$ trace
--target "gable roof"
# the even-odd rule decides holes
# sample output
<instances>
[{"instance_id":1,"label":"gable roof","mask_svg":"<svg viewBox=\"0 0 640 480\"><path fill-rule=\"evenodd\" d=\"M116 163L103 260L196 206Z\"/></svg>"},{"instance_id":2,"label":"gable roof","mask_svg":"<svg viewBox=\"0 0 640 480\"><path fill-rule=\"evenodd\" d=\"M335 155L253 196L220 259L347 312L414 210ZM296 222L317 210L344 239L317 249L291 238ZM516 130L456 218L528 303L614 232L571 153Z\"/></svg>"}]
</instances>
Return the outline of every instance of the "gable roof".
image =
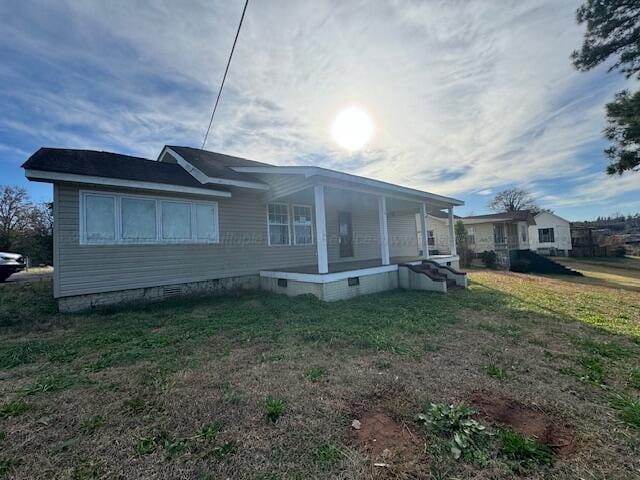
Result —
<instances>
[{"instance_id":1,"label":"gable roof","mask_svg":"<svg viewBox=\"0 0 640 480\"><path fill-rule=\"evenodd\" d=\"M487 223L503 221L524 221L531 222L533 217L530 210L520 210L522 211L506 212L463 217L460 219L465 223Z\"/></svg>"},{"instance_id":2,"label":"gable roof","mask_svg":"<svg viewBox=\"0 0 640 480\"><path fill-rule=\"evenodd\" d=\"M178 186L201 190L210 193L221 192L228 193L229 189L216 185L204 185L177 164L165 163L138 157L101 151L54 148L39 148L22 166L26 171L26 176L31 179L62 179L61 175L67 175L68 179L78 177L86 177L75 179L79 183L98 183L97 178L139 182L141 184L154 184ZM46 175L45 173L54 174L60 175Z\"/></svg>"},{"instance_id":3,"label":"gable roof","mask_svg":"<svg viewBox=\"0 0 640 480\"><path fill-rule=\"evenodd\" d=\"M212 178L243 181L252 181L260 184L260 181L250 174L237 172L230 167L265 166L274 166L268 164L233 156L190 147L166 145L163 149L158 159L162 159L164 152L168 151L176 154L191 165L208 177Z\"/></svg>"}]
</instances>

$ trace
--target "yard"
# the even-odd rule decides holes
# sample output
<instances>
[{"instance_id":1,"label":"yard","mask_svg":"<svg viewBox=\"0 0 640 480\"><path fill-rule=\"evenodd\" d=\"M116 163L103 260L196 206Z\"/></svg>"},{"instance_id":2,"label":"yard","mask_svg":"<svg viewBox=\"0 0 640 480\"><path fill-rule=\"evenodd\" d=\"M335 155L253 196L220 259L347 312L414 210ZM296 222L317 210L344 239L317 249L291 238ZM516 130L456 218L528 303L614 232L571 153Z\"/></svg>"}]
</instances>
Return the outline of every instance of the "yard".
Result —
<instances>
[{"instance_id":1,"label":"yard","mask_svg":"<svg viewBox=\"0 0 640 480\"><path fill-rule=\"evenodd\" d=\"M640 295L636 271L578 262L586 278L547 277L480 270L470 272L471 288L446 294L395 291L327 305L307 297L290 298L259 293L213 298L185 299L140 307L78 315L56 315L49 281L0 285L0 478L183 478L187 479L430 478L544 478L627 479L640 477ZM457 403L476 406L476 414Z\"/></svg>"}]
</instances>

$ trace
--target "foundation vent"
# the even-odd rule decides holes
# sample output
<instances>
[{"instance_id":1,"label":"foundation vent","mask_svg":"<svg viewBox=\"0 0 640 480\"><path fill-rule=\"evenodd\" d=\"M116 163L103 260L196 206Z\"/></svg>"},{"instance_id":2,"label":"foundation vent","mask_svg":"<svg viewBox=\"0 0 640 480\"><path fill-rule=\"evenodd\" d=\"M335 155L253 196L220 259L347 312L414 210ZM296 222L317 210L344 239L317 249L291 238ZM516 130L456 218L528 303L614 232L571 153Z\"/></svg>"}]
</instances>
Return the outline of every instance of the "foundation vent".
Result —
<instances>
[{"instance_id":1,"label":"foundation vent","mask_svg":"<svg viewBox=\"0 0 640 480\"><path fill-rule=\"evenodd\" d=\"M163 287L162 292L162 298L167 298L179 296L181 294L181 290L180 286L166 286L168 287Z\"/></svg>"}]
</instances>

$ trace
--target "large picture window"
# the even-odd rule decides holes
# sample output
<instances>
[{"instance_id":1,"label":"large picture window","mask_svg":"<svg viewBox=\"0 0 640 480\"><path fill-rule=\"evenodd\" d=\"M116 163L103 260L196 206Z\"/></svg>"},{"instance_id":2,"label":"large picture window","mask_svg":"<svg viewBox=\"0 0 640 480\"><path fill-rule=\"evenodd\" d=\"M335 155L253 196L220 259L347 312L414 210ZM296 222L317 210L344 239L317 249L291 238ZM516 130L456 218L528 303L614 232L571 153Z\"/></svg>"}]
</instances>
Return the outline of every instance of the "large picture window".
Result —
<instances>
[{"instance_id":1,"label":"large picture window","mask_svg":"<svg viewBox=\"0 0 640 480\"><path fill-rule=\"evenodd\" d=\"M552 228L540 228L539 230L538 228L539 238L539 242L542 243L552 243L555 241L554 238L554 229Z\"/></svg>"},{"instance_id":2,"label":"large picture window","mask_svg":"<svg viewBox=\"0 0 640 480\"><path fill-rule=\"evenodd\" d=\"M214 243L219 241L218 216L218 203L183 200L172 200L140 195L131 195L91 192L80 192L80 244L129 244L152 243Z\"/></svg>"},{"instance_id":3,"label":"large picture window","mask_svg":"<svg viewBox=\"0 0 640 480\"><path fill-rule=\"evenodd\" d=\"M268 205L268 233L269 245L290 245L289 217L289 206L286 204L272 203Z\"/></svg>"},{"instance_id":4,"label":"large picture window","mask_svg":"<svg viewBox=\"0 0 640 480\"><path fill-rule=\"evenodd\" d=\"M293 205L293 222L294 244L299 245L309 245L313 243L312 222L312 210L310 206L300 205Z\"/></svg>"}]
</instances>

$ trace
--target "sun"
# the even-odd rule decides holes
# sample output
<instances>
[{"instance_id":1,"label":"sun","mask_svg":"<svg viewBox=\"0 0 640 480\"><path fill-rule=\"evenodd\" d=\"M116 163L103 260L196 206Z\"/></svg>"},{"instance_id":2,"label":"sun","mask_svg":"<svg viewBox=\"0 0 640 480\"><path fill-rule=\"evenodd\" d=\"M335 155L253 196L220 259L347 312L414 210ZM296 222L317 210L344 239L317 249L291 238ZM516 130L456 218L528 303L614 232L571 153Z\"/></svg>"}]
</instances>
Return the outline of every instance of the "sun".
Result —
<instances>
[{"instance_id":1,"label":"sun","mask_svg":"<svg viewBox=\"0 0 640 480\"><path fill-rule=\"evenodd\" d=\"M331 127L331 133L335 141L344 148L350 151L356 151L362 149L367 142L372 138L375 129L374 125L366 111L361 108L355 106L351 106L340 111L334 120Z\"/></svg>"}]
</instances>

